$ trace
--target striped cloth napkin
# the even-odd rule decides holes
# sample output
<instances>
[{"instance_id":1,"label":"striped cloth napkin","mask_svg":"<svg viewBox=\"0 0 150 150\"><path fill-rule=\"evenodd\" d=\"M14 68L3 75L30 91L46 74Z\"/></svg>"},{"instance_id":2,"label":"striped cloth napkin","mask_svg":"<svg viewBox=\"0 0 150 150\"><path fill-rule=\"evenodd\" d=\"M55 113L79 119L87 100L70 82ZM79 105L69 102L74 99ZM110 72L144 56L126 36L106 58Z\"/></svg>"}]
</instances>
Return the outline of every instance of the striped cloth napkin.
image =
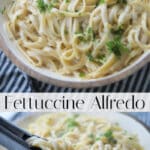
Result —
<instances>
[{"instance_id":1,"label":"striped cloth napkin","mask_svg":"<svg viewBox=\"0 0 150 150\"><path fill-rule=\"evenodd\" d=\"M1 50L0 53L0 92L149 92L150 90L150 63L148 64L140 70L133 75L132 75L125 79L119 82L105 86L94 88L81 89L63 88L52 85L51 85L38 81L37 80L32 78L20 70L13 64L11 62L5 55Z\"/></svg>"}]
</instances>

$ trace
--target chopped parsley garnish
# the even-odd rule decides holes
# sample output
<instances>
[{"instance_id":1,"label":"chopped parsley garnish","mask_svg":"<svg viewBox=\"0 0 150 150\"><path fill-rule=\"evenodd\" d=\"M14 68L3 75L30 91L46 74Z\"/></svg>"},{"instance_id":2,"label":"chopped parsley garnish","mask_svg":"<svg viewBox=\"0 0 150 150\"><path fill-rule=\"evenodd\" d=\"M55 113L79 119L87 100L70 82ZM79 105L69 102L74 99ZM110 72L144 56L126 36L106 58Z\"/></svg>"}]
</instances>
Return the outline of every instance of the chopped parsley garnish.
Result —
<instances>
[{"instance_id":1,"label":"chopped parsley garnish","mask_svg":"<svg viewBox=\"0 0 150 150\"><path fill-rule=\"evenodd\" d=\"M110 143L114 145L115 144L117 144L117 140L115 139L113 135L113 131L112 130L108 130L104 135L104 136L107 140L109 144Z\"/></svg>"},{"instance_id":2,"label":"chopped parsley garnish","mask_svg":"<svg viewBox=\"0 0 150 150\"><path fill-rule=\"evenodd\" d=\"M89 60L89 61L94 62L94 58L91 53L88 53L87 56Z\"/></svg>"},{"instance_id":3,"label":"chopped parsley garnish","mask_svg":"<svg viewBox=\"0 0 150 150\"><path fill-rule=\"evenodd\" d=\"M99 4L105 3L105 0L99 0Z\"/></svg>"},{"instance_id":4,"label":"chopped parsley garnish","mask_svg":"<svg viewBox=\"0 0 150 150\"><path fill-rule=\"evenodd\" d=\"M113 131L111 130L109 130L103 134L101 134L98 136L97 136L92 133L87 136L90 138L90 142L93 144L95 142L99 140L102 140L104 137L106 139L106 143L108 143L112 145L113 145L117 144L117 140L115 139L113 135Z\"/></svg>"},{"instance_id":5,"label":"chopped parsley garnish","mask_svg":"<svg viewBox=\"0 0 150 150\"><path fill-rule=\"evenodd\" d=\"M121 37L123 34L125 30L124 29L123 25L121 25L117 27L111 29L111 33L115 36L117 37Z\"/></svg>"},{"instance_id":6,"label":"chopped parsley garnish","mask_svg":"<svg viewBox=\"0 0 150 150\"><path fill-rule=\"evenodd\" d=\"M95 138L94 134L89 134L88 137L92 139L96 139Z\"/></svg>"},{"instance_id":7,"label":"chopped parsley garnish","mask_svg":"<svg viewBox=\"0 0 150 150\"><path fill-rule=\"evenodd\" d=\"M44 1L45 0L37 0L37 5L40 11L41 12L45 12L47 10L48 6Z\"/></svg>"},{"instance_id":8,"label":"chopped parsley garnish","mask_svg":"<svg viewBox=\"0 0 150 150\"><path fill-rule=\"evenodd\" d=\"M92 133L88 135L88 136L90 140L90 144L93 144L96 140L96 138L94 134Z\"/></svg>"},{"instance_id":9,"label":"chopped parsley garnish","mask_svg":"<svg viewBox=\"0 0 150 150\"><path fill-rule=\"evenodd\" d=\"M107 58L103 55L100 55L96 57L93 57L91 53L88 53L87 56L89 60L89 61L101 64L105 63L106 59Z\"/></svg>"},{"instance_id":10,"label":"chopped parsley garnish","mask_svg":"<svg viewBox=\"0 0 150 150\"><path fill-rule=\"evenodd\" d=\"M55 6L58 1L59 0L53 0L48 4L43 1L45 0L37 0L37 6L40 11L41 12L43 12L41 13L48 11L46 10L51 11L52 8L55 7Z\"/></svg>"},{"instance_id":11,"label":"chopped parsley garnish","mask_svg":"<svg viewBox=\"0 0 150 150\"><path fill-rule=\"evenodd\" d=\"M105 132L104 136L107 138L112 138L113 133L112 130L107 130L109 131Z\"/></svg>"},{"instance_id":12,"label":"chopped parsley garnish","mask_svg":"<svg viewBox=\"0 0 150 150\"><path fill-rule=\"evenodd\" d=\"M95 5L97 6L101 4L105 3L105 0L98 0L97 4Z\"/></svg>"},{"instance_id":13,"label":"chopped parsley garnish","mask_svg":"<svg viewBox=\"0 0 150 150\"><path fill-rule=\"evenodd\" d=\"M4 14L4 13L6 9L6 7L2 7L4 8L0 9L0 13L3 14Z\"/></svg>"},{"instance_id":14,"label":"chopped parsley garnish","mask_svg":"<svg viewBox=\"0 0 150 150\"><path fill-rule=\"evenodd\" d=\"M122 4L127 4L127 0L118 0L117 3Z\"/></svg>"},{"instance_id":15,"label":"chopped parsley garnish","mask_svg":"<svg viewBox=\"0 0 150 150\"><path fill-rule=\"evenodd\" d=\"M123 52L127 52L128 50L128 48L124 45L126 44L122 43L120 38L115 38L115 39L110 41L106 43L108 50L113 53L117 56L120 57L121 56Z\"/></svg>"},{"instance_id":16,"label":"chopped parsley garnish","mask_svg":"<svg viewBox=\"0 0 150 150\"><path fill-rule=\"evenodd\" d=\"M98 0L97 5L96 3L97 6L104 3L108 3L110 1L104 0ZM127 0L117 0L116 3L117 4L127 4Z\"/></svg>"},{"instance_id":17,"label":"chopped parsley garnish","mask_svg":"<svg viewBox=\"0 0 150 150\"><path fill-rule=\"evenodd\" d=\"M64 0L66 4L67 3L70 3L70 0Z\"/></svg>"},{"instance_id":18,"label":"chopped parsley garnish","mask_svg":"<svg viewBox=\"0 0 150 150\"><path fill-rule=\"evenodd\" d=\"M95 35L93 30L92 27L88 27L85 31L86 32L78 32L74 33L80 38L78 39L82 42L88 42L92 40L92 42L95 38Z\"/></svg>"},{"instance_id":19,"label":"chopped parsley garnish","mask_svg":"<svg viewBox=\"0 0 150 150\"><path fill-rule=\"evenodd\" d=\"M51 11L54 6L53 2L52 4L51 2L48 6L48 9L46 10Z\"/></svg>"},{"instance_id":20,"label":"chopped parsley garnish","mask_svg":"<svg viewBox=\"0 0 150 150\"><path fill-rule=\"evenodd\" d=\"M64 31L65 36L66 35L68 35L68 30L66 28Z\"/></svg>"},{"instance_id":21,"label":"chopped parsley garnish","mask_svg":"<svg viewBox=\"0 0 150 150\"><path fill-rule=\"evenodd\" d=\"M68 129L72 129L80 125L78 123L75 119L76 118L70 118L66 120L67 126Z\"/></svg>"},{"instance_id":22,"label":"chopped parsley garnish","mask_svg":"<svg viewBox=\"0 0 150 150\"><path fill-rule=\"evenodd\" d=\"M129 140L133 140L134 138L133 137L129 137Z\"/></svg>"},{"instance_id":23,"label":"chopped parsley garnish","mask_svg":"<svg viewBox=\"0 0 150 150\"><path fill-rule=\"evenodd\" d=\"M86 76L87 75L83 72L80 72L79 76L82 78Z\"/></svg>"},{"instance_id":24,"label":"chopped parsley garnish","mask_svg":"<svg viewBox=\"0 0 150 150\"><path fill-rule=\"evenodd\" d=\"M89 39L90 37L93 41L94 39L94 35L95 37L93 29L91 28L93 27L89 27L89 29L88 27L86 33Z\"/></svg>"}]
</instances>

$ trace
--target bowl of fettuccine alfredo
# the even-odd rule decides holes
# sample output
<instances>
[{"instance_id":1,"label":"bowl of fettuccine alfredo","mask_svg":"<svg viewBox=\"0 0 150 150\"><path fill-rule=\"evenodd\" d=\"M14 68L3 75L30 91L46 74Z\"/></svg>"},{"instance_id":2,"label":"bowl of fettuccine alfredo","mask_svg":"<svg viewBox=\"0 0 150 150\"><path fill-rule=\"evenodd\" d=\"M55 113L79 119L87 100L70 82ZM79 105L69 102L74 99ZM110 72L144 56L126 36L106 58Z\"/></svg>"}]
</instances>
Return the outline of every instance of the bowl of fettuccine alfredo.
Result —
<instances>
[{"instance_id":1,"label":"bowl of fettuccine alfredo","mask_svg":"<svg viewBox=\"0 0 150 150\"><path fill-rule=\"evenodd\" d=\"M150 59L150 2L146 0L66 0L18 0L14 1L8 0L0 0L0 8L1 12L0 19L1 25L0 23L1 46L2 48L15 64L30 75L40 80L61 86L80 87L85 87L100 86L120 80L128 76L146 64Z\"/></svg>"},{"instance_id":2,"label":"bowl of fettuccine alfredo","mask_svg":"<svg viewBox=\"0 0 150 150\"><path fill-rule=\"evenodd\" d=\"M33 134L43 138L42 140L36 137L29 138L27 141L31 146L39 147L43 150L102 150L149 150L149 142L150 134L147 129L135 120L130 117L123 114L115 113L80 113L76 114L72 113L52 113L38 114L32 113L34 114L29 114L23 117L18 119L17 124L21 127L25 129L29 132ZM48 139L44 141L43 139Z\"/></svg>"}]
</instances>

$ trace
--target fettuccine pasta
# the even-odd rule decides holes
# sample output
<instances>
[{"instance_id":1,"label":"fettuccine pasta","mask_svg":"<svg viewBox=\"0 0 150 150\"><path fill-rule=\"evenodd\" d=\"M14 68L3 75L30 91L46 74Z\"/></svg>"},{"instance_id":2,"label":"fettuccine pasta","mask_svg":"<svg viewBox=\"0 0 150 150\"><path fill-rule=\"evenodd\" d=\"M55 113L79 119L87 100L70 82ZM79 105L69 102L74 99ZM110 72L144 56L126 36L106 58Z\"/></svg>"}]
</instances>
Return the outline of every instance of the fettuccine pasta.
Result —
<instances>
[{"instance_id":1,"label":"fettuccine pasta","mask_svg":"<svg viewBox=\"0 0 150 150\"><path fill-rule=\"evenodd\" d=\"M7 30L10 36L17 44L20 50L31 64L40 68L44 68L62 75L87 79L100 78L109 75L118 71L129 65L143 54L144 52L149 51L150 47L150 4L148 0L71 0L17 0L5 11L8 17L8 21L6 25Z\"/></svg>"},{"instance_id":2,"label":"fettuccine pasta","mask_svg":"<svg viewBox=\"0 0 150 150\"><path fill-rule=\"evenodd\" d=\"M121 128L117 123L113 123L105 119L100 118L81 114L72 114L60 113L56 113L54 114L48 114L41 116L32 123L29 125L29 129L28 130L33 134L41 137L45 139L42 139L34 137L33 137L27 140L27 142L31 145L36 147L40 147L43 150L143 150L143 149L139 143L138 139L136 135L130 134L126 131ZM43 140L46 139L48 140Z\"/></svg>"}]
</instances>

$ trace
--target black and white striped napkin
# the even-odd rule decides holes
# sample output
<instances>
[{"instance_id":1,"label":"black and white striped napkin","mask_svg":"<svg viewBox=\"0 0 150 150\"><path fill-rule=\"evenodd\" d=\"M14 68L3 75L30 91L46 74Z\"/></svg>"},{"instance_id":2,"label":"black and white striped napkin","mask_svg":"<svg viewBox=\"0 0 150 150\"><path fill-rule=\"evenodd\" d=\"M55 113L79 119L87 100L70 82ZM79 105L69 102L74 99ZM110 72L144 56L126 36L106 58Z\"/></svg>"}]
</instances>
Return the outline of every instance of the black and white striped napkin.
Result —
<instances>
[{"instance_id":1,"label":"black and white striped napkin","mask_svg":"<svg viewBox=\"0 0 150 150\"><path fill-rule=\"evenodd\" d=\"M26 74L20 70L13 64L11 62L5 55L1 50L0 52L0 92L149 92L150 90L150 63L148 64L139 71L127 78L119 82L105 86L94 88L81 89L63 88L52 85L51 85L38 81L37 80L30 77Z\"/></svg>"}]
</instances>

